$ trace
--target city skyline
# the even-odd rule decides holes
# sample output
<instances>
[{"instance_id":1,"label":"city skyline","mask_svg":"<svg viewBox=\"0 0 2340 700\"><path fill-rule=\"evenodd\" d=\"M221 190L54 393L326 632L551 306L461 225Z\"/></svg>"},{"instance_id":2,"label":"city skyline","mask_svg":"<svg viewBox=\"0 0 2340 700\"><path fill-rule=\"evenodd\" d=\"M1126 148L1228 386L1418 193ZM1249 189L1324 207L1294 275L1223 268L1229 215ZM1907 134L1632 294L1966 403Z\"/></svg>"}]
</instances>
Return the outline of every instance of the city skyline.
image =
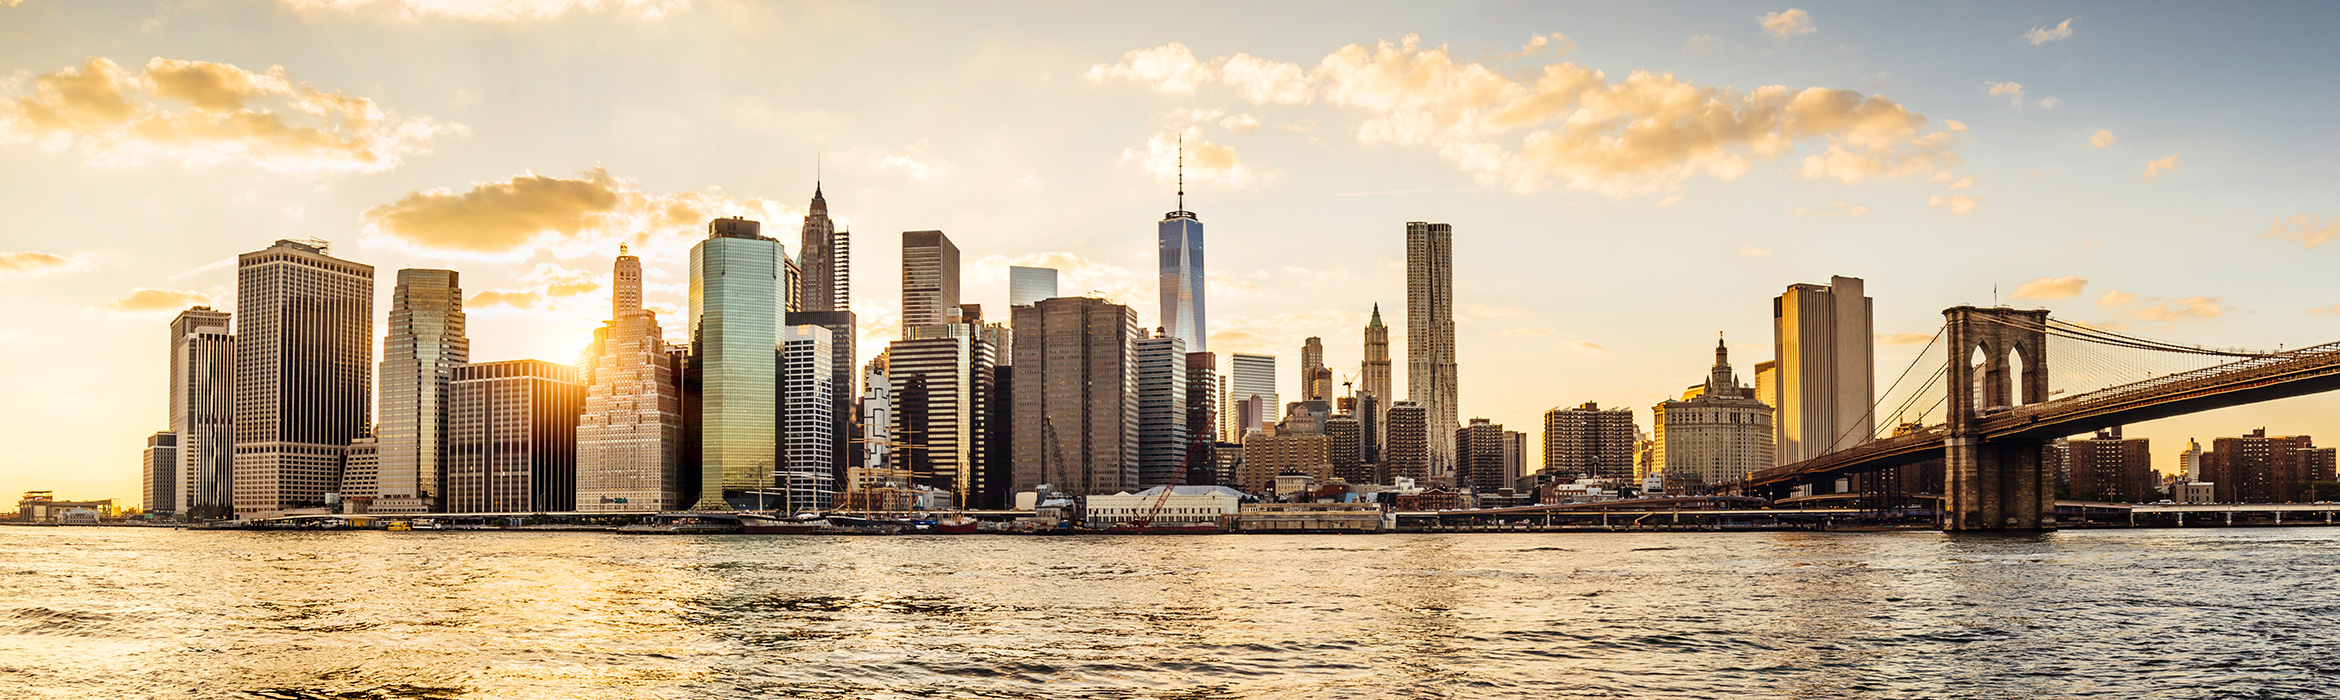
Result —
<instances>
[{"instance_id":1,"label":"city skyline","mask_svg":"<svg viewBox=\"0 0 2340 700\"><path fill-rule=\"evenodd\" d=\"M32 1L0 11L27 38L0 52L14 72L90 76L93 55L152 85L151 109L175 109L164 58L226 67L373 101L389 113L374 161L306 152L207 150L44 129L8 111L0 168L19 224L4 234L0 360L62 369L0 378L10 394L59 396L57 406L0 413L0 481L95 496L135 493L135 448L162 423L165 348L149 340L169 315L201 302L236 314L232 266L205 267L278 238L331 240L335 256L378 269L445 268L465 273L475 357L571 359L607 317L607 255L631 224L645 228L646 296L671 338L681 337L683 265L668 223L623 218L665 203L795 228L808 173L784 176L797 150L845 152L826 177L839 217L872 234L858 257L861 358L895 337L892 231L946 230L967 249L968 303L1002 304L1010 263L1062 268L1065 293L1101 290L1155 328L1143 234L1170 186L1153 162L1175 136L1189 133L1189 188L1207 193L1215 231L1212 350L1285 356L1307 335L1332 339L1325 363L1340 376L1356 371L1356 337L1373 303L1400 303L1403 221L1450 221L1465 234L1454 258L1463 417L1534 426L1544 409L1590 401L1645 410L1705 363L1709 333L1767 337L1764 301L1792 284L1841 275L1866 278L1877 309L1878 374L1898 372L1950 304L2007 302L2184 342L2290 348L2340 337L2330 294L2312 291L2328 176L2283 183L2267 176L2331 151L2332 140L2275 119L2286 98L2203 84L2233 119L2151 117L2113 83L2166 62L2133 58L2184 20L2143 21L2111 6L2038 9L2039 17L1943 17L1940 10L1809 6L1809 33L1773 36L1745 6L1678 23L1619 9L1544 16L1532 42L1511 24L1472 27L1417 15L1401 30L1339 21L1280 42L1246 31L1210 39L1194 18L1025 53L952 44L1051 104L1077 104L1103 128L1014 172L988 167L984 135L1024 144L1049 130L992 112L998 125L972 134L891 121L786 138L755 168L707 168L622 144L663 119L721 124L713 139L764 133L730 120L822 119L761 98L643 113L603 107L565 127L599 134L580 143L507 146L534 92L470 83L432 88L423 75L373 74L295 41L278 54L190 39L185 30L243 19L280 33L311 23L356 36L439 33L480 20L266 6L155 17ZM1778 160L1724 148L1721 160L1662 160L1679 169L1532 187L1464 169L1399 133L1363 138L1379 117L1360 118L1314 82L1255 99L1227 81L1242 56L1327 71L1347 47L1517 71L1570 64L1605 71L1613 82L1643 68L1697 86L1848 88L1924 114L1931 130L1957 120L1960 165L1853 183L1800 176L1833 137L1803 139ZM2186 442L2247 432L2314 433L2340 416L2340 400L2313 397L2131 427L2129 435L2158 438L2158 469ZM612 11L489 24L540 48L549 26L570 23L592 35L677 31L755 11L700 6L653 19ZM547 213L525 237L463 218L467 205L520 205L541 188L611 195L622 207L582 218ZM1943 41L1895 52L1885 16L1925 15L1982 64L1955 73L1912 60ZM2229 53L2178 74L2250 73L2249 60L2276 57L2289 74L2325 58L2243 46L2229 35ZM53 27L122 29L99 48L36 36ZM1532 262L1558 251L1617 261L1545 276ZM1183 51L1195 57L1185 85L1146 71ZM2075 16L2071 36L2033 44L2018 35ZM373 328L386 330L391 285L375 280ZM87 207L112 190L143 191L137 207ZM1654 300L1635 296L1658 279L1683 283ZM1696 234L1742 218L1763 221L1743 232ZM1740 343L1747 366L1773 354L1763 343ZM1666 52L1624 45L1671 32ZM97 227L121 239L40 234ZM253 99L294 94L255 79ZM39 80L28 78L7 97L38 97ZM1280 376L1277 391L1300 397L1299 377ZM2178 242L2204 247L2197 255L2167 255Z\"/></svg>"}]
</instances>

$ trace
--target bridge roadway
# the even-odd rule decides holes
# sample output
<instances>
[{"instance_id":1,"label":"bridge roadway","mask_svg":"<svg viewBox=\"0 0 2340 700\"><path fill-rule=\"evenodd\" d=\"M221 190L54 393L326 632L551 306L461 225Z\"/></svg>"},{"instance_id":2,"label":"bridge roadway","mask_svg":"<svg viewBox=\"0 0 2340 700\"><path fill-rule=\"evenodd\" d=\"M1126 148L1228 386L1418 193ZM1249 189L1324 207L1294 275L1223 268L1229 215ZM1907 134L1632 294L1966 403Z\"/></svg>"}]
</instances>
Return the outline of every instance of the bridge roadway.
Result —
<instances>
[{"instance_id":1,"label":"bridge roadway","mask_svg":"<svg viewBox=\"0 0 2340 700\"><path fill-rule=\"evenodd\" d=\"M2003 439L2049 439L2175 416L2336 390L2340 390L2340 343L2329 343L2141 381L2066 398L2022 406L1989 409L1977 419L1977 430L1985 441ZM1949 426L1930 426L1912 433L1875 440L1812 459L1756 472L1741 484L1745 493L1778 492L1800 484L1828 481L1849 474L1875 471L1944 457Z\"/></svg>"}]
</instances>

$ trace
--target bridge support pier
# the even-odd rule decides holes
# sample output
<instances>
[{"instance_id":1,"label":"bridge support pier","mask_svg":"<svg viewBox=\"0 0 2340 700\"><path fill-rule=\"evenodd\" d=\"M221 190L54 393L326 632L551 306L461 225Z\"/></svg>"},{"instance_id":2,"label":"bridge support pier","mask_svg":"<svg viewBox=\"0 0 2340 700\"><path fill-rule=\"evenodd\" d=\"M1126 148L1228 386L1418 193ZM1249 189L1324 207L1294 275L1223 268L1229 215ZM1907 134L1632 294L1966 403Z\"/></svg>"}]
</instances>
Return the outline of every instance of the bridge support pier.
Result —
<instances>
[{"instance_id":1,"label":"bridge support pier","mask_svg":"<svg viewBox=\"0 0 2340 700\"><path fill-rule=\"evenodd\" d=\"M1947 531L2054 529L2054 475L2041 455L2047 443L2044 439L2016 438L1986 439L1978 424L1985 413L2048 400L2047 311L1962 306L1944 310L1949 353L1946 375L1948 392L1946 456ZM2012 359L2021 361L2020 371L2014 371Z\"/></svg>"},{"instance_id":2,"label":"bridge support pier","mask_svg":"<svg viewBox=\"0 0 2340 700\"><path fill-rule=\"evenodd\" d=\"M2054 475L2042 455L2046 441L2018 440L1985 441L1978 437L1949 438L1945 473L1949 498L1947 530L2033 530L2054 528Z\"/></svg>"}]
</instances>

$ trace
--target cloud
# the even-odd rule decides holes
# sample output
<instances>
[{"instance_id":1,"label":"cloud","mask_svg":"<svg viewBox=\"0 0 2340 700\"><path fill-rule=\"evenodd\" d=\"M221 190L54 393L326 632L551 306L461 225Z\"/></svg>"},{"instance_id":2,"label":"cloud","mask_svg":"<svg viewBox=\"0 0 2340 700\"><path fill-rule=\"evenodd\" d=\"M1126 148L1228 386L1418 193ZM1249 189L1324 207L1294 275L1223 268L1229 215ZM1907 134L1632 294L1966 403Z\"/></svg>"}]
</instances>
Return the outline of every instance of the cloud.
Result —
<instances>
[{"instance_id":1,"label":"cloud","mask_svg":"<svg viewBox=\"0 0 2340 700\"><path fill-rule=\"evenodd\" d=\"M2174 155L2161 159L2150 161L2141 177L2147 182L2155 182L2163 175L2178 171L2177 161L2179 157Z\"/></svg>"},{"instance_id":2,"label":"cloud","mask_svg":"<svg viewBox=\"0 0 2340 700\"><path fill-rule=\"evenodd\" d=\"M2099 297L2097 304L2108 307L2118 307L2128 305L2138 297L2134 294L2117 290L2108 290Z\"/></svg>"},{"instance_id":3,"label":"cloud","mask_svg":"<svg viewBox=\"0 0 2340 700\"><path fill-rule=\"evenodd\" d=\"M1499 60L1517 60L1530 58L1551 57L1557 58L1573 53L1577 47L1571 38L1563 34L1554 33L1547 35L1534 35L1521 50L1501 55Z\"/></svg>"},{"instance_id":4,"label":"cloud","mask_svg":"<svg viewBox=\"0 0 2340 700\"><path fill-rule=\"evenodd\" d=\"M1506 337L1545 337L1557 334L1557 328L1511 328L1499 332L1494 335Z\"/></svg>"},{"instance_id":5,"label":"cloud","mask_svg":"<svg viewBox=\"0 0 2340 700\"><path fill-rule=\"evenodd\" d=\"M2019 36L2034 46L2071 37L2073 33L2071 26L2073 19L2066 19L2053 28L2047 28L2037 26Z\"/></svg>"},{"instance_id":6,"label":"cloud","mask_svg":"<svg viewBox=\"0 0 2340 700\"><path fill-rule=\"evenodd\" d=\"M35 76L31 94L0 100L0 144L26 142L48 151L80 150L93 165L134 166L153 161L176 161L192 166L239 160L273 172L299 174L387 171L402 164L404 157L429 153L434 137L467 133L465 126L422 118L400 119L366 98L325 91L291 80L282 66L255 73L230 64L155 58L135 73L107 59L92 57L82 65Z\"/></svg>"},{"instance_id":7,"label":"cloud","mask_svg":"<svg viewBox=\"0 0 2340 700\"><path fill-rule=\"evenodd\" d=\"M2308 249L2316 248L2340 235L2340 213L2335 213L2332 219L2308 214L2300 214L2287 218L2277 218L2261 238L2293 241ZM0 262L0 271L5 271L6 265Z\"/></svg>"},{"instance_id":8,"label":"cloud","mask_svg":"<svg viewBox=\"0 0 2340 700\"><path fill-rule=\"evenodd\" d=\"M1603 346L1589 341L1577 340L1573 340L1563 343L1569 347L1584 352L1596 354L1606 353L1607 349Z\"/></svg>"},{"instance_id":9,"label":"cloud","mask_svg":"<svg viewBox=\"0 0 2340 700\"><path fill-rule=\"evenodd\" d=\"M2037 101L2037 105L2043 109L2051 109L2060 103L2060 99L2056 97L2051 96Z\"/></svg>"},{"instance_id":10,"label":"cloud","mask_svg":"<svg viewBox=\"0 0 2340 700\"><path fill-rule=\"evenodd\" d=\"M2108 130L2104 130L2100 129L2090 136L2089 142L2092 147L2098 149L2104 149L2109 147L2115 142L2116 138L2114 134Z\"/></svg>"},{"instance_id":11,"label":"cloud","mask_svg":"<svg viewBox=\"0 0 2340 700\"><path fill-rule=\"evenodd\" d=\"M1159 182L1170 183L1179 178L1181 140L1182 134L1184 141L1184 177L1188 184L1201 183L1217 184L1233 189L1247 189L1254 183L1256 178L1249 166L1241 162L1234 148L1205 139L1199 128L1190 127L1180 132L1162 132L1150 138L1144 149L1134 148L1125 149L1122 161L1136 161Z\"/></svg>"},{"instance_id":12,"label":"cloud","mask_svg":"<svg viewBox=\"0 0 2340 700\"><path fill-rule=\"evenodd\" d=\"M1854 218L1873 213L1873 209L1843 201L1836 201L1832 208L1822 209L1815 209L1799 207L1788 212L1789 216L1799 216L1817 218L1834 218L1839 217Z\"/></svg>"},{"instance_id":13,"label":"cloud","mask_svg":"<svg viewBox=\"0 0 2340 700\"><path fill-rule=\"evenodd\" d=\"M1947 197L1936 195L1930 196L1928 200L1928 207L1945 206L1951 214L1961 216L1969 214L1979 208L1981 200L1965 194L1954 194Z\"/></svg>"},{"instance_id":14,"label":"cloud","mask_svg":"<svg viewBox=\"0 0 2340 700\"><path fill-rule=\"evenodd\" d=\"M2308 313L2312 315L2331 315L2340 314L2340 303L2330 306L2313 308L2308 310Z\"/></svg>"},{"instance_id":15,"label":"cloud","mask_svg":"<svg viewBox=\"0 0 2340 700\"><path fill-rule=\"evenodd\" d=\"M78 258L72 258L41 252L24 251L20 252L0 252L0 279L15 278L36 278L59 272L84 270L87 266L86 260Z\"/></svg>"},{"instance_id":16,"label":"cloud","mask_svg":"<svg viewBox=\"0 0 2340 700\"><path fill-rule=\"evenodd\" d=\"M1901 346L1924 345L1932 342L1934 335L1927 333L1904 333L1890 334L1878 333L1873 336L1876 343L1891 346Z\"/></svg>"},{"instance_id":17,"label":"cloud","mask_svg":"<svg viewBox=\"0 0 2340 700\"><path fill-rule=\"evenodd\" d=\"M802 211L771 200L733 197L716 190L665 194L644 193L631 181L595 167L569 179L526 172L505 180L477 183L461 193L445 188L412 192L398 200L367 209L361 216L364 223L361 243L397 247L426 256L518 260L546 250L561 258L613 254L618 243L632 243L645 259L681 259L702 236L706 222L721 216L741 216L763 222L765 235L783 239L801 223Z\"/></svg>"},{"instance_id":18,"label":"cloud","mask_svg":"<svg viewBox=\"0 0 2340 700\"><path fill-rule=\"evenodd\" d=\"M1815 33L1817 28L1812 26L1808 13L1800 9L1791 9L1769 13L1758 19L1764 31L1776 37L1785 37Z\"/></svg>"},{"instance_id":19,"label":"cloud","mask_svg":"<svg viewBox=\"0 0 2340 700\"><path fill-rule=\"evenodd\" d=\"M1967 176L1959 179L1955 182L1950 184L1947 189L1955 191L1972 188L1975 184L1975 179L1971 176Z\"/></svg>"},{"instance_id":20,"label":"cloud","mask_svg":"<svg viewBox=\"0 0 2340 700\"><path fill-rule=\"evenodd\" d=\"M1306 74L1297 64L1267 60L1243 53L1239 53L1218 62L1220 80L1240 96L1254 104L1301 104L1312 100Z\"/></svg>"},{"instance_id":21,"label":"cloud","mask_svg":"<svg viewBox=\"0 0 2340 700\"><path fill-rule=\"evenodd\" d=\"M1249 133L1255 132L1261 124L1252 114L1234 114L1224 118L1218 122L1221 127L1230 131Z\"/></svg>"},{"instance_id":22,"label":"cloud","mask_svg":"<svg viewBox=\"0 0 2340 700\"><path fill-rule=\"evenodd\" d=\"M540 263L520 278L521 285L514 288L493 289L475 293L467 303L472 309L502 307L519 310L543 310L564 306L565 300L590 294L604 287L593 273L565 268L551 263ZM597 300L592 305L598 308L605 302Z\"/></svg>"},{"instance_id":23,"label":"cloud","mask_svg":"<svg viewBox=\"0 0 2340 700\"><path fill-rule=\"evenodd\" d=\"M922 140L901 152L874 155L869 159L872 165L881 169L898 169L915 180L923 182L940 178L953 168L953 163L927 153L928 143Z\"/></svg>"},{"instance_id":24,"label":"cloud","mask_svg":"<svg viewBox=\"0 0 2340 700\"><path fill-rule=\"evenodd\" d=\"M2179 322L2214 319L2222 316L2226 309L2219 297L2204 297L2197 296L2163 300L2154 298L2151 305L2128 311L2131 316L2145 321Z\"/></svg>"},{"instance_id":25,"label":"cloud","mask_svg":"<svg viewBox=\"0 0 2340 700\"><path fill-rule=\"evenodd\" d=\"M1528 192L1553 184L1621 197L1674 189L1684 180L1699 176L1735 181L1761 162L1789 158L1801 143L1816 146L1800 162L1799 177L1854 182L1925 174L1956 166L1965 126L1946 119L1938 126L1893 101L1848 90L1767 86L1744 90L1696 84L1666 73L1635 72L1614 81L1602 72L1564 61L1517 71L1456 59L1445 46L1425 47L1410 34L1395 42L1348 45L1324 57L1311 70L1285 63L1275 91L1236 90L1246 100L1296 102L1318 99L1362 116L1354 134L1361 144L1428 147L1485 186ZM1210 83L1211 68L1180 43L1129 52L1120 63L1091 67L1092 82L1127 81L1167 94L1190 94Z\"/></svg>"},{"instance_id":26,"label":"cloud","mask_svg":"<svg viewBox=\"0 0 2340 700\"><path fill-rule=\"evenodd\" d=\"M211 304L213 300L209 295L197 292L163 289L141 288L123 297L111 300L102 305L103 310L119 314L135 315L182 310L191 306Z\"/></svg>"},{"instance_id":27,"label":"cloud","mask_svg":"<svg viewBox=\"0 0 2340 700\"><path fill-rule=\"evenodd\" d=\"M2014 106L2021 106L2023 102L2023 88L2019 83L2009 82L1985 81L1988 96L1995 97L2005 96L2009 98Z\"/></svg>"},{"instance_id":28,"label":"cloud","mask_svg":"<svg viewBox=\"0 0 2340 700\"><path fill-rule=\"evenodd\" d=\"M1729 46L1728 42L1712 34L1702 34L1690 37L1685 46L1685 51L1692 53L1712 53L1720 51Z\"/></svg>"},{"instance_id":29,"label":"cloud","mask_svg":"<svg viewBox=\"0 0 2340 700\"><path fill-rule=\"evenodd\" d=\"M514 21L555 19L565 15L610 12L646 19L656 19L668 13L688 10L691 0L280 0L287 8L306 13L369 14L407 19L441 18L476 21Z\"/></svg>"},{"instance_id":30,"label":"cloud","mask_svg":"<svg viewBox=\"0 0 2340 700\"><path fill-rule=\"evenodd\" d=\"M2014 291L2010 298L2015 299L2038 299L2042 300L2065 299L2078 296L2084 289L2088 280L2074 276L2066 276L2057 278L2040 278L2027 282Z\"/></svg>"},{"instance_id":31,"label":"cloud","mask_svg":"<svg viewBox=\"0 0 2340 700\"><path fill-rule=\"evenodd\" d=\"M1768 258L1773 256L1773 251L1764 248L1754 247L1747 247L1740 250L1740 254L1747 257Z\"/></svg>"}]
</instances>

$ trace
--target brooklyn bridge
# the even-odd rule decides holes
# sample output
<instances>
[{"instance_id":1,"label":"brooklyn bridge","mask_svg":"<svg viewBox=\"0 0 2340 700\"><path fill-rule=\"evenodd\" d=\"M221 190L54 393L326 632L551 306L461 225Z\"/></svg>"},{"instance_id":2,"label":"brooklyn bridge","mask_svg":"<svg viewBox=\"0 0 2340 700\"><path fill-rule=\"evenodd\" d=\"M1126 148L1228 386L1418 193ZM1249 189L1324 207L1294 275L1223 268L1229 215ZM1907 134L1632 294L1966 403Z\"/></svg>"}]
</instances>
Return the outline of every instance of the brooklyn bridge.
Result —
<instances>
[{"instance_id":1,"label":"brooklyn bridge","mask_svg":"<svg viewBox=\"0 0 2340 700\"><path fill-rule=\"evenodd\" d=\"M2056 472L2045 451L2056 438L2133 423L2340 389L2340 342L2280 351L2205 348L2158 341L2050 318L2047 311L1961 306L1944 310L1944 325L1917 359L1868 409L1878 434L1865 441L1839 440L1850 447L1754 473L1735 487L1738 493L1777 500L1797 493L1830 493L1853 477L1943 458L1943 528L1951 530L2020 530L2054 528ZM1931 368L1931 378L1911 382Z\"/></svg>"}]
</instances>

